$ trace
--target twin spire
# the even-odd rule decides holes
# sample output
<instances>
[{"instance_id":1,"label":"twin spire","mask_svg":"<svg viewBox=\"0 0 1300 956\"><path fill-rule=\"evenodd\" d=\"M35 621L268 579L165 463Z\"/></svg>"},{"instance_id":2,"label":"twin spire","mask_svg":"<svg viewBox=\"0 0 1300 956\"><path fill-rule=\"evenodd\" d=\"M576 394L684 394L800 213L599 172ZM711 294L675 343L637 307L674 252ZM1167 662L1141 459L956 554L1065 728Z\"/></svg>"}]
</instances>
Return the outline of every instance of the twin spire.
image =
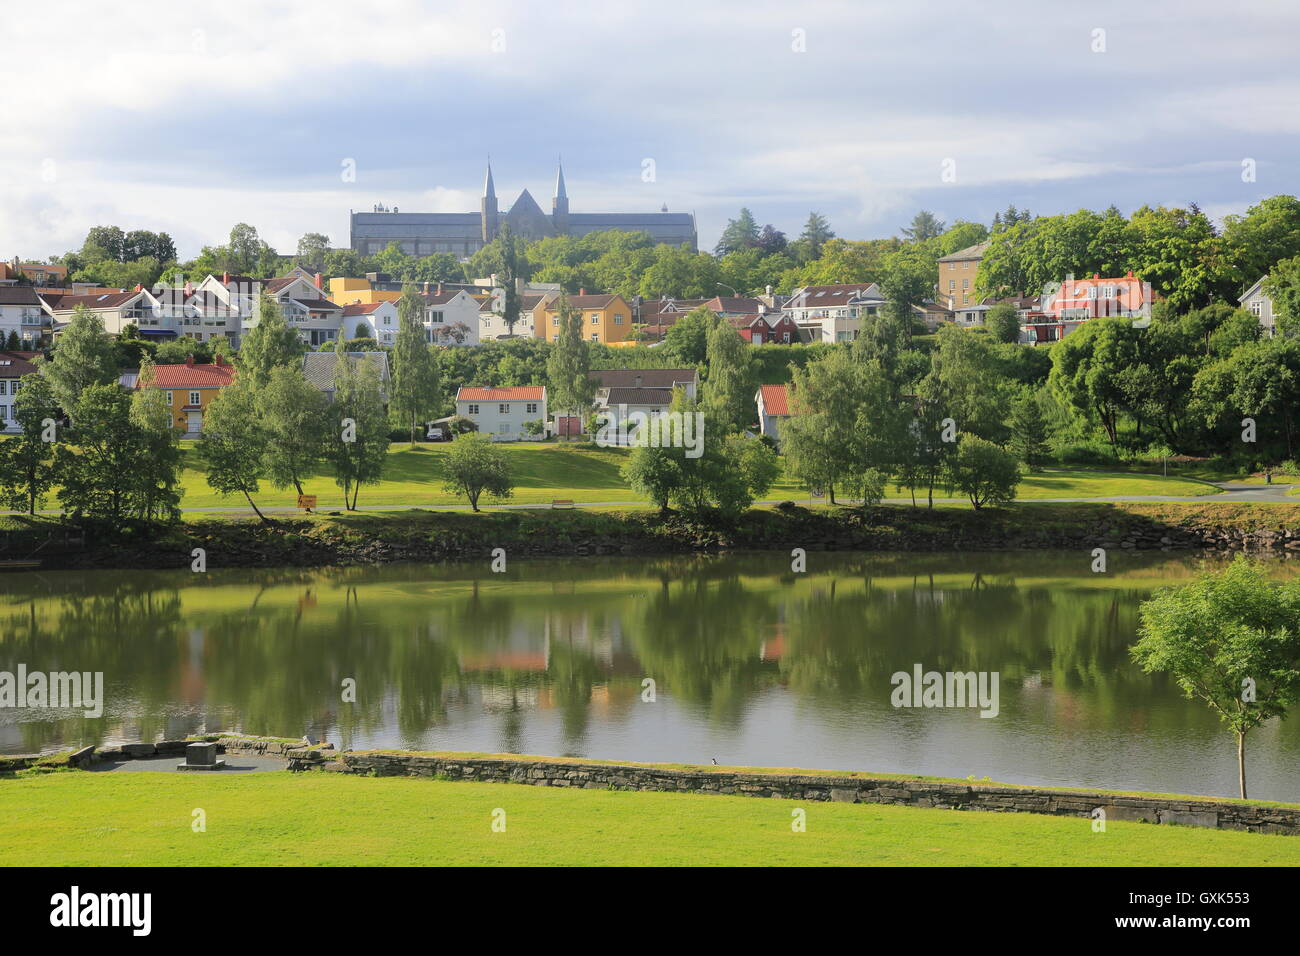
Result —
<instances>
[{"instance_id":1,"label":"twin spire","mask_svg":"<svg viewBox=\"0 0 1300 956\"><path fill-rule=\"evenodd\" d=\"M554 197L558 200L568 200L562 165L562 162L557 158L557 174ZM493 175L489 157L486 170L484 192L484 199L496 199Z\"/></svg>"}]
</instances>

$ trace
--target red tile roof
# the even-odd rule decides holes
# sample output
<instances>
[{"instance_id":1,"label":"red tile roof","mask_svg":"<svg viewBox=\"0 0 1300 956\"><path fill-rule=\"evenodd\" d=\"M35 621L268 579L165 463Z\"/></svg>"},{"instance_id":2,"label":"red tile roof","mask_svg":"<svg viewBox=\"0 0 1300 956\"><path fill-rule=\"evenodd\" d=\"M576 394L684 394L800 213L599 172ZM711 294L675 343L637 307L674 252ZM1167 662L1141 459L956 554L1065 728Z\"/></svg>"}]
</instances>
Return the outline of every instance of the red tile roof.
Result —
<instances>
[{"instance_id":1,"label":"red tile roof","mask_svg":"<svg viewBox=\"0 0 1300 956\"><path fill-rule=\"evenodd\" d=\"M516 400L539 401L545 399L545 386L514 386L512 387L462 387L458 389L457 401L507 401Z\"/></svg>"},{"instance_id":2,"label":"red tile roof","mask_svg":"<svg viewBox=\"0 0 1300 956\"><path fill-rule=\"evenodd\" d=\"M234 368L228 365L202 364L161 364L154 367L155 375L153 386L161 388L174 389L197 388L218 388L230 385L234 378Z\"/></svg>"},{"instance_id":3,"label":"red tile roof","mask_svg":"<svg viewBox=\"0 0 1300 956\"><path fill-rule=\"evenodd\" d=\"M389 303L383 301L371 303L356 303L344 306L343 313L346 316L351 316L371 314Z\"/></svg>"},{"instance_id":4,"label":"red tile roof","mask_svg":"<svg viewBox=\"0 0 1300 956\"><path fill-rule=\"evenodd\" d=\"M787 385L761 385L760 389L765 415L782 416L787 416L791 414L789 409L788 400Z\"/></svg>"}]
</instances>

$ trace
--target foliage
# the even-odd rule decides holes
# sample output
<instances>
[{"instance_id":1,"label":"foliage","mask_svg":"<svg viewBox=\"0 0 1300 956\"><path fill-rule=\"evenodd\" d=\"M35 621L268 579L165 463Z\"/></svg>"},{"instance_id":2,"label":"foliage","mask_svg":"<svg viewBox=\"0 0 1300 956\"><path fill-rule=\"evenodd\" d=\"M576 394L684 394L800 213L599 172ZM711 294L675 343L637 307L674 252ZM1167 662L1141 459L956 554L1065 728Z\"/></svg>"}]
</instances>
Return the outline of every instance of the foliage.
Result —
<instances>
[{"instance_id":1,"label":"foliage","mask_svg":"<svg viewBox=\"0 0 1300 956\"><path fill-rule=\"evenodd\" d=\"M445 464L445 488L450 492L463 495L467 498L473 511L478 512L480 496L485 492L494 498L507 499L513 494L514 481L511 473L510 462L505 452L494 444L488 436L471 432L456 438L447 454Z\"/></svg>"},{"instance_id":2,"label":"foliage","mask_svg":"<svg viewBox=\"0 0 1300 956\"><path fill-rule=\"evenodd\" d=\"M1275 717L1284 717L1300 696L1300 588L1294 581L1280 586L1270 583L1260 567L1240 555L1223 571L1206 575L1187 587L1161 591L1141 605L1140 639L1131 649L1134 658L1147 672L1169 672L1188 697L1203 700L1237 735L1240 797L1246 798L1245 742L1248 732Z\"/></svg>"}]
</instances>

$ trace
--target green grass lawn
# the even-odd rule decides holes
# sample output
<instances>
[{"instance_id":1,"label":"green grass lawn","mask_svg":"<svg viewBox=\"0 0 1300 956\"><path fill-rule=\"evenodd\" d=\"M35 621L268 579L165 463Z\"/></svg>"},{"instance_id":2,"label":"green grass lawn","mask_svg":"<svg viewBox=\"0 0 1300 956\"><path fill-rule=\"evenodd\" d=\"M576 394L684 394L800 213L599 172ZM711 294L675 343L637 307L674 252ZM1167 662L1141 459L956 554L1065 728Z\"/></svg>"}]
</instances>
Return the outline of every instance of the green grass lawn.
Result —
<instances>
[{"instance_id":1,"label":"green grass lawn","mask_svg":"<svg viewBox=\"0 0 1300 956\"><path fill-rule=\"evenodd\" d=\"M533 443L510 443L499 446L510 456L517 486L511 504L548 504L555 499L569 499L579 502L643 500L624 483L619 471L629 453L627 449ZM362 488L359 505L463 506L465 500L443 491L443 462L448 446L423 444L412 450L406 443L392 445L387 474L382 484ZM1056 470L1026 475L1018 497L1028 500L1061 497L1101 497L1121 495L1166 495L1193 496L1215 492L1212 486L1195 480L1131 474ZM185 446L182 508L247 507L242 496L221 496L209 489L193 446ZM317 495L320 509L342 508L342 494L324 468L306 484L307 493ZM256 499L259 505L292 507L297 501L292 488L281 492L267 486ZM808 492L793 481L783 477L768 493L767 498L807 499ZM890 497L907 498L890 490Z\"/></svg>"},{"instance_id":2,"label":"green grass lawn","mask_svg":"<svg viewBox=\"0 0 1300 956\"><path fill-rule=\"evenodd\" d=\"M0 780L0 865L998 865L1235 866L1300 865L1300 838L1116 822L1095 834L1088 819L718 796L584 790L311 773L295 775L277 772L224 776L139 772L91 774L71 772ZM790 813L798 807L807 812L807 832L793 833ZM192 811L199 807L206 814L206 833L191 831ZM505 810L506 832L491 831L492 813Z\"/></svg>"}]
</instances>

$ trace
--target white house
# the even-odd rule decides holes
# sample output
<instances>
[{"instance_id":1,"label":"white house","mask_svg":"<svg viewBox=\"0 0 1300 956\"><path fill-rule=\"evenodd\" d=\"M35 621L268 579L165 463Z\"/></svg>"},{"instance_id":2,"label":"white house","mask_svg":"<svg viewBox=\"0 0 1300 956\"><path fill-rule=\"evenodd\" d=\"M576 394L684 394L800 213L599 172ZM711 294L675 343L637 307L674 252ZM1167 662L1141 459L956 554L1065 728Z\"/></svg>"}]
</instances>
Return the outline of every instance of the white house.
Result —
<instances>
[{"instance_id":1,"label":"white house","mask_svg":"<svg viewBox=\"0 0 1300 956\"><path fill-rule=\"evenodd\" d=\"M1267 276L1263 276L1254 283L1239 300L1242 307L1247 310L1258 319L1266 337L1273 337L1276 333L1276 320L1271 297L1263 289L1263 284Z\"/></svg>"},{"instance_id":2,"label":"white house","mask_svg":"<svg viewBox=\"0 0 1300 956\"><path fill-rule=\"evenodd\" d=\"M790 417L788 385L761 385L758 390L755 397L761 434L779 442L779 429L781 422Z\"/></svg>"},{"instance_id":3,"label":"white house","mask_svg":"<svg viewBox=\"0 0 1300 956\"><path fill-rule=\"evenodd\" d=\"M433 344L446 345L478 345L480 341L480 303L463 290L448 291L440 290L421 295L425 312L424 319L428 341Z\"/></svg>"},{"instance_id":4,"label":"white house","mask_svg":"<svg viewBox=\"0 0 1300 956\"><path fill-rule=\"evenodd\" d=\"M392 301L386 301L366 304L357 303L343 307L343 335L344 339L373 338L382 345L393 345L399 325L399 315L397 303Z\"/></svg>"},{"instance_id":5,"label":"white house","mask_svg":"<svg viewBox=\"0 0 1300 956\"><path fill-rule=\"evenodd\" d=\"M199 292L210 293L240 320L240 337L258 325L258 301L262 293L270 295L279 305L289 326L297 331L303 342L312 348L337 340L342 329L343 307L325 298L319 274L310 279L299 269L296 274L267 280L259 280L225 273L219 278L209 274L198 287Z\"/></svg>"},{"instance_id":6,"label":"white house","mask_svg":"<svg viewBox=\"0 0 1300 956\"><path fill-rule=\"evenodd\" d=\"M39 353L27 351L18 352L0 351L0 433L14 433L20 430L15 418L14 409L15 401L21 386L20 380L23 376L36 373L38 368L31 362Z\"/></svg>"},{"instance_id":7,"label":"white house","mask_svg":"<svg viewBox=\"0 0 1300 956\"><path fill-rule=\"evenodd\" d=\"M885 299L876 283L861 283L803 287L795 290L782 309L783 315L798 325L810 341L831 343L852 341L858 337L862 319L876 315L884 307Z\"/></svg>"},{"instance_id":8,"label":"white house","mask_svg":"<svg viewBox=\"0 0 1300 956\"><path fill-rule=\"evenodd\" d=\"M548 297L549 293L525 293L518 297L518 310L515 324L512 329L508 327L503 314L504 300L500 289L492 290L492 295L481 303L479 308L480 324L480 341L490 341L513 334L517 337L532 338L535 332L534 311L539 303Z\"/></svg>"},{"instance_id":9,"label":"white house","mask_svg":"<svg viewBox=\"0 0 1300 956\"><path fill-rule=\"evenodd\" d=\"M683 389L689 398L696 398L698 386L698 372L695 368L683 369L609 369L590 371L588 377L596 383L595 401L597 405L609 404L606 393L612 389Z\"/></svg>"},{"instance_id":10,"label":"white house","mask_svg":"<svg viewBox=\"0 0 1300 956\"><path fill-rule=\"evenodd\" d=\"M0 286L0 347L7 343L12 333L25 346L32 345L48 332L50 321L43 308L42 303L32 286Z\"/></svg>"},{"instance_id":11,"label":"white house","mask_svg":"<svg viewBox=\"0 0 1300 956\"><path fill-rule=\"evenodd\" d=\"M548 411L545 386L488 387L460 387L456 397L456 413L473 421L480 433L492 435L495 440L514 440L544 437ZM543 421L543 432L535 436L529 433L526 422Z\"/></svg>"},{"instance_id":12,"label":"white house","mask_svg":"<svg viewBox=\"0 0 1300 956\"><path fill-rule=\"evenodd\" d=\"M147 290L137 289L133 291L84 295L58 295L48 294L42 297L46 312L52 317L53 334L57 336L70 321L78 307L84 307L100 318L106 331L112 335L119 335L126 325L136 325L142 337L174 338L177 333L177 327L171 318L162 310L161 303Z\"/></svg>"}]
</instances>

